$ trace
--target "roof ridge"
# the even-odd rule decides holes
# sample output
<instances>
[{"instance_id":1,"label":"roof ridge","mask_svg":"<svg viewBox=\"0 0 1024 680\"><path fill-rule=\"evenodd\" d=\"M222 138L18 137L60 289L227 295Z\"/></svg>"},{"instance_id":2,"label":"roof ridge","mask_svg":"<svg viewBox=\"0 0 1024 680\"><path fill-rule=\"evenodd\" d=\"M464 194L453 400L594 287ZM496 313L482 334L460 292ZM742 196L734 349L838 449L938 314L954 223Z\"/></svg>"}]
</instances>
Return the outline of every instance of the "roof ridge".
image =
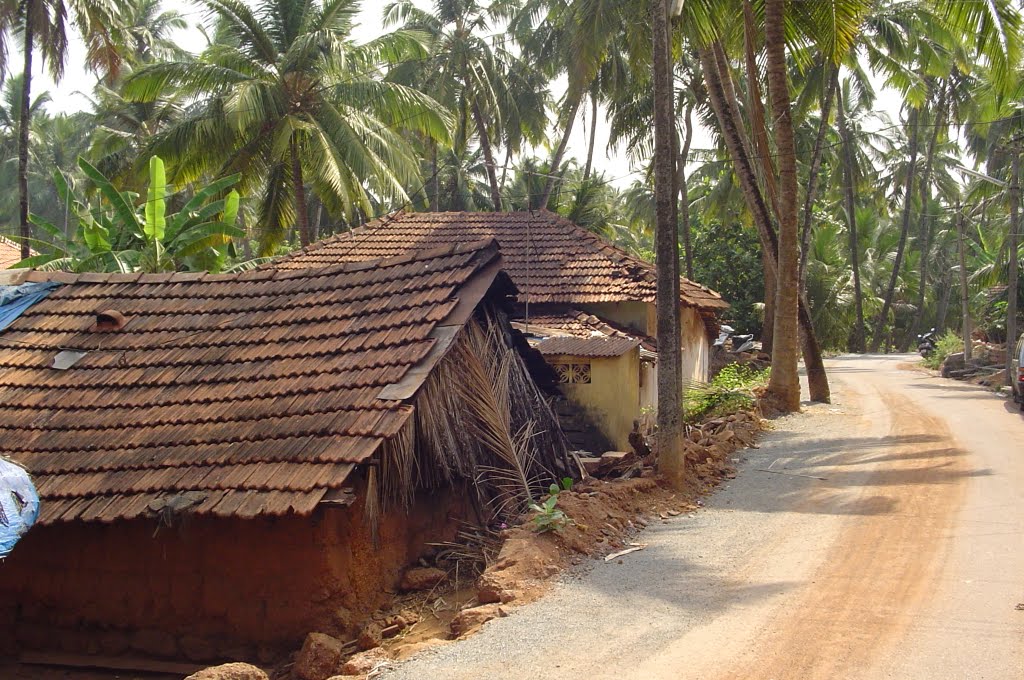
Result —
<instances>
[{"instance_id":1,"label":"roof ridge","mask_svg":"<svg viewBox=\"0 0 1024 680\"><path fill-rule=\"evenodd\" d=\"M558 221L563 221L592 240L603 250L609 251L613 255L621 261L625 261L653 275L652 282L656 283L656 266L633 255L624 249L601 236L590 231L578 225L557 213L544 209L543 211L554 215ZM721 300L720 294L703 285L684 276L680 275L680 279Z\"/></svg>"},{"instance_id":2,"label":"roof ridge","mask_svg":"<svg viewBox=\"0 0 1024 680\"><path fill-rule=\"evenodd\" d=\"M254 270L239 272L213 274L206 272L125 273L109 272L76 272L29 270L25 280L29 282L55 281L66 285L75 284L124 283L143 284L166 284L204 282L242 282L274 279L279 280L309 277L313 278L347 272L356 272L370 269L391 267L409 263L437 259L448 256L479 251L485 259L483 263L489 262L500 252L495 238L488 238L467 243L459 242L428 250L410 251L401 255L356 262L350 262L291 270ZM260 275L253 275L258 271Z\"/></svg>"}]
</instances>

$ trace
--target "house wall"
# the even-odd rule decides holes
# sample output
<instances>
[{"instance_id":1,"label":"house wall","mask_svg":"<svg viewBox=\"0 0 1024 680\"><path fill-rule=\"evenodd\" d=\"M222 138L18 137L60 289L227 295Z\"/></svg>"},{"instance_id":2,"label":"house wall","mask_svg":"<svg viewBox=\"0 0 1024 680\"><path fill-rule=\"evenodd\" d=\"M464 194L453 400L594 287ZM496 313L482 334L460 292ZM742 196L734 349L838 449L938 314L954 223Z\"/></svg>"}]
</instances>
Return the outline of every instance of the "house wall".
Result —
<instances>
[{"instance_id":1,"label":"house wall","mask_svg":"<svg viewBox=\"0 0 1024 680\"><path fill-rule=\"evenodd\" d=\"M709 379L709 354L710 346L707 336L707 331L702 318L696 308L683 306L681 310L682 375L684 381L705 382Z\"/></svg>"},{"instance_id":2,"label":"house wall","mask_svg":"<svg viewBox=\"0 0 1024 680\"><path fill-rule=\"evenodd\" d=\"M706 328L697 308L682 305L680 310L681 318L682 374L684 381L706 382L709 377L709 345ZM604 303L583 305L582 309L617 324L626 326L636 331L657 338L657 319L654 303L625 302L627 303Z\"/></svg>"},{"instance_id":3,"label":"house wall","mask_svg":"<svg viewBox=\"0 0 1024 680\"><path fill-rule=\"evenodd\" d=\"M352 634L363 617L380 606L399 580L403 567L424 553L428 541L451 540L455 530L453 518L467 515L461 494L435 492L419 499L408 515L397 510L381 517L379 547L375 547L359 501L351 508L323 508L310 517L255 518L190 518L175 528L157 528L155 521L133 520L109 524L73 523L34 528L0 566L0 638L15 643L5 654L27 649L113 654L127 653L207 661L223 658L269 660L297 647L307 632L315 630L342 635Z\"/></svg>"},{"instance_id":4,"label":"house wall","mask_svg":"<svg viewBox=\"0 0 1024 680\"><path fill-rule=\"evenodd\" d=\"M635 348L620 357L604 358L593 358L566 356L546 357L552 365L562 363L591 364L591 382L586 384L561 384L562 391L569 399L583 408L617 449L629 451L628 436L632 428L633 420L641 418L640 375L639 348Z\"/></svg>"},{"instance_id":5,"label":"house wall","mask_svg":"<svg viewBox=\"0 0 1024 680\"><path fill-rule=\"evenodd\" d=\"M650 303L638 302L619 302L615 303L598 303L578 305L579 309L605 319L617 325L627 327L638 333L649 335L655 338L656 332L651 327L654 311L654 305Z\"/></svg>"}]
</instances>

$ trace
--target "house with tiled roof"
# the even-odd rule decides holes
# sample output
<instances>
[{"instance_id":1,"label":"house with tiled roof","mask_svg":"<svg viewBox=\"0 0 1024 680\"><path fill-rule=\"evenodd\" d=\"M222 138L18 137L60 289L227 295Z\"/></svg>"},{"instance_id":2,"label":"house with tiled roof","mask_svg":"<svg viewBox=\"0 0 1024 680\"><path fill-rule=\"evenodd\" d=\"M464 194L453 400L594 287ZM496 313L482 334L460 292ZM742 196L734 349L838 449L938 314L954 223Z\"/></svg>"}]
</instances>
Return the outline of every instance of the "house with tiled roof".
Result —
<instances>
[{"instance_id":1,"label":"house with tiled roof","mask_svg":"<svg viewBox=\"0 0 1024 680\"><path fill-rule=\"evenodd\" d=\"M361 262L228 274L75 274L32 271L6 274L6 285L48 284L47 294L0 331L0 453L30 471L41 499L38 521L0 565L0 639L19 650L54 649L72 653L130 654L211 661L223 656L272 658L293 649L310 630L349 636L357 613L373 611L430 542L452 539L458 519L504 507L510 490L486 471L507 467L507 451L497 449L528 423L533 429L530 477L548 481L575 473L560 429L515 347L505 312L517 293L492 240ZM516 432L493 431L503 421Z\"/></svg>"},{"instance_id":2,"label":"house with tiled roof","mask_svg":"<svg viewBox=\"0 0 1024 680\"><path fill-rule=\"evenodd\" d=\"M350 232L334 236L272 262L269 267L287 269L364 260L484 238L495 238L500 245L507 273L518 288L516 322L558 372L567 394L586 410L614 447L625 448L634 420L647 421L656 408L656 269L651 265L550 211L489 213L395 213L373 221ZM708 380L710 346L718 330L717 314L729 307L717 292L683 277L680 281L680 299L684 380L699 382ZM552 336L570 336L582 339L635 338L636 343L606 342L601 357L580 353L543 351ZM583 350L581 346L558 341L558 348ZM607 354L613 346L618 353L614 357Z\"/></svg>"},{"instance_id":3,"label":"house with tiled roof","mask_svg":"<svg viewBox=\"0 0 1024 680\"><path fill-rule=\"evenodd\" d=\"M0 234L0 270L8 269L22 260L21 253L21 246L13 240Z\"/></svg>"}]
</instances>

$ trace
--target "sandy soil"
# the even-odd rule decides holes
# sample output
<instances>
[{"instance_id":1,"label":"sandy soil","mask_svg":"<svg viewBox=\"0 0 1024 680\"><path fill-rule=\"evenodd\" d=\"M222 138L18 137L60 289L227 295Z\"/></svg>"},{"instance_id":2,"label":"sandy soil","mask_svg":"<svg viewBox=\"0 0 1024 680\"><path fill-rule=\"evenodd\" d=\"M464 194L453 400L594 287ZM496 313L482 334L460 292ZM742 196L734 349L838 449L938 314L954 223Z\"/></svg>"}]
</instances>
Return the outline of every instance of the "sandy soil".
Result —
<instances>
[{"instance_id":1,"label":"sandy soil","mask_svg":"<svg viewBox=\"0 0 1024 680\"><path fill-rule=\"evenodd\" d=\"M836 404L809 406L803 414L780 419L759 450L748 452L738 477L711 499L706 510L652 525L641 537L647 549L566 577L545 598L486 625L477 636L423 654L384 675L390 678L864 678L1024 678L1024 612L1014 609L1024 598L1024 421L1012 406L986 390L899 368L909 357L842 357L829 362Z\"/></svg>"}]
</instances>

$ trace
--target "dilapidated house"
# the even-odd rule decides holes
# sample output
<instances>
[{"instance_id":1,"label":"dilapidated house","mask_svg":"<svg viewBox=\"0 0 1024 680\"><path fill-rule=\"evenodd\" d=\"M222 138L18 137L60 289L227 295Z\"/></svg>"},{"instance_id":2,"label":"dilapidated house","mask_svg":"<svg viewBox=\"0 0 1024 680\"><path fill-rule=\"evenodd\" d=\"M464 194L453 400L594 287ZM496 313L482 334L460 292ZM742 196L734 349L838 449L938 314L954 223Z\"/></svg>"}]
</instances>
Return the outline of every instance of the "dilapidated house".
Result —
<instances>
[{"instance_id":1,"label":"dilapidated house","mask_svg":"<svg viewBox=\"0 0 1024 680\"><path fill-rule=\"evenodd\" d=\"M518 493L499 471L524 466L520 477L550 481L573 470L555 419L515 348L517 340L502 311L517 292L503 270L496 243L455 244L377 261L229 274L80 274L24 272L5 283L48 282L60 284L0 333L0 452L32 472L41 498L39 522L0 566L0 637L10 653L35 649L107 655L134 654L205 661L220 658L268 658L294 647L310 630L350 634L360 614L374 609L428 542L450 539L457 519L483 519Z\"/></svg>"},{"instance_id":2,"label":"dilapidated house","mask_svg":"<svg viewBox=\"0 0 1024 680\"><path fill-rule=\"evenodd\" d=\"M276 268L287 269L364 260L492 237L499 242L508 274L518 288L515 322L531 337L558 372L566 391L615 447L625 448L633 420L644 420L656 410L656 277L654 265L638 259L596 235L549 211L486 213L396 213L371 222L361 228L321 241L269 265ZM716 314L729 307L718 293L684 278L680 282L684 379L698 382L708 380L710 344L719 329ZM576 353L544 351L544 341L557 335L585 339L631 338L637 342L629 347L620 342L609 343L594 354L596 342ZM617 354L609 354L613 345Z\"/></svg>"}]
</instances>

